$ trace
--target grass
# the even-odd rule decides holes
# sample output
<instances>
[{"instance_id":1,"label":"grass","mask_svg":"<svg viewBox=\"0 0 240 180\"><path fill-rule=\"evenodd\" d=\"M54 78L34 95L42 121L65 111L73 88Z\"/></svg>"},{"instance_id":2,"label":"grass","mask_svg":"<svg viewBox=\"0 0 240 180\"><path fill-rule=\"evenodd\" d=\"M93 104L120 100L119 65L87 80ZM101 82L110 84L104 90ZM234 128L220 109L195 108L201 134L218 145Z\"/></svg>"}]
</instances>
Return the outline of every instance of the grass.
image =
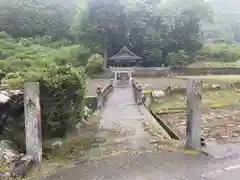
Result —
<instances>
[{"instance_id":1,"label":"grass","mask_svg":"<svg viewBox=\"0 0 240 180\"><path fill-rule=\"evenodd\" d=\"M143 90L143 93L146 94L151 94L152 92L152 90Z\"/></svg>"},{"instance_id":2,"label":"grass","mask_svg":"<svg viewBox=\"0 0 240 180\"><path fill-rule=\"evenodd\" d=\"M206 92L203 93L202 108L219 108L228 106L232 105L236 105L240 103L240 93L238 93L234 90L222 90L220 91L215 91L217 92L212 91ZM156 99L153 103L151 107L151 108L154 112L167 113L173 113L185 111L186 107L186 100L185 96L186 95L176 94L171 97L167 97Z\"/></svg>"}]
</instances>

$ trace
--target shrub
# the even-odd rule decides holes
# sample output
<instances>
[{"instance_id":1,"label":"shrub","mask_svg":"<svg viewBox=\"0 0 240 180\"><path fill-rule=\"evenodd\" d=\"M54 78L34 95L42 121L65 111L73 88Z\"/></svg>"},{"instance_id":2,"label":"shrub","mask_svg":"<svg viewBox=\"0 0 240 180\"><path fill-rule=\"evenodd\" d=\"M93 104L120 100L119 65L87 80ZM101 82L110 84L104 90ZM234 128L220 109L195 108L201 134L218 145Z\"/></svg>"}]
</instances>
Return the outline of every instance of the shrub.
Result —
<instances>
[{"instance_id":1,"label":"shrub","mask_svg":"<svg viewBox=\"0 0 240 180\"><path fill-rule=\"evenodd\" d=\"M36 68L45 68L49 66L60 65L64 65L70 63L75 67L86 66L88 58L89 58L90 54L89 50L80 45L72 45L69 41L65 40L59 41L52 41L50 37L44 36L46 37L26 38L21 38L17 40L7 36L7 34L3 32L0 32L0 69L7 73L11 72L15 72L22 71L31 67Z\"/></svg>"},{"instance_id":2,"label":"shrub","mask_svg":"<svg viewBox=\"0 0 240 180\"><path fill-rule=\"evenodd\" d=\"M180 51L171 53L168 56L168 58L170 63L170 67L173 68L177 68L186 67L190 62L190 58L185 51L181 50Z\"/></svg>"},{"instance_id":3,"label":"shrub","mask_svg":"<svg viewBox=\"0 0 240 180\"><path fill-rule=\"evenodd\" d=\"M5 72L0 69L0 83L1 81L5 76L6 75Z\"/></svg>"},{"instance_id":4,"label":"shrub","mask_svg":"<svg viewBox=\"0 0 240 180\"><path fill-rule=\"evenodd\" d=\"M88 60L88 62L86 68L86 72L90 75L101 73L104 70L102 69L104 60L103 57L99 54L95 54L91 56Z\"/></svg>"},{"instance_id":5,"label":"shrub","mask_svg":"<svg viewBox=\"0 0 240 180\"><path fill-rule=\"evenodd\" d=\"M43 136L44 140L55 137L65 137L68 133L72 133L75 127L75 125L81 121L84 115L84 105L85 79L86 78L83 69L79 68L74 68L68 64L63 66L52 66L48 68L42 69L37 69L34 71L16 73L8 74L4 81L8 87L16 89L17 88L22 88L24 82L31 81L36 81L40 83L40 96L41 112L43 132ZM19 122L16 128L19 129L24 129L24 121L23 117L18 117L17 121ZM20 139L23 141L19 144L24 143L25 139Z\"/></svg>"}]
</instances>

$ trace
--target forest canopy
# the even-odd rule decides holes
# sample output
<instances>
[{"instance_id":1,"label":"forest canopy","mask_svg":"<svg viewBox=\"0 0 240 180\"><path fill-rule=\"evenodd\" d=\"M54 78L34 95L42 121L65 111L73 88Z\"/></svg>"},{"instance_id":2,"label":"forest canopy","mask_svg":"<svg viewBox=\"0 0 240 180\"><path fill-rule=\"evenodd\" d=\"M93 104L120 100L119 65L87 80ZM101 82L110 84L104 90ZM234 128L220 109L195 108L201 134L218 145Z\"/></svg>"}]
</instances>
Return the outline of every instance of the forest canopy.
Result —
<instances>
[{"instance_id":1,"label":"forest canopy","mask_svg":"<svg viewBox=\"0 0 240 180\"><path fill-rule=\"evenodd\" d=\"M5 32L16 40L24 38L31 39L47 37L53 42L60 41L65 41L69 44L81 46L80 51L87 50L84 54L89 53L85 58L80 64L75 61L75 65L86 65L89 57L94 54L100 54L105 58L104 63L106 67L106 59L119 51L124 46L128 46L129 49L139 56L143 57L142 66L168 66L172 55L182 52L186 54L183 65L185 66L193 62L197 51L202 49L204 42L216 42L221 41L234 43L239 41L240 37L239 32L240 15L237 10L238 0L232 0L231 3L222 0L161 0L100 0L54 0L50 1L46 0L2 0L0 3L0 30ZM2 55L1 60L7 60Z\"/></svg>"},{"instance_id":2,"label":"forest canopy","mask_svg":"<svg viewBox=\"0 0 240 180\"><path fill-rule=\"evenodd\" d=\"M136 54L144 58L143 66L146 66L168 64L168 54L176 52L183 51L187 53L191 58L197 50L201 49L203 42L201 27L203 22L207 20L209 10L204 0L199 0L195 2L188 0L170 0L166 1L134 0L87 0L73 1L56 0L52 1L42 0L9 0L7 1L2 1L0 5L0 31L4 31L14 38L42 36L50 36L52 40L59 40L65 38L74 43L80 44L90 49L91 53L97 53L101 54L106 58L116 53L125 45Z\"/></svg>"}]
</instances>

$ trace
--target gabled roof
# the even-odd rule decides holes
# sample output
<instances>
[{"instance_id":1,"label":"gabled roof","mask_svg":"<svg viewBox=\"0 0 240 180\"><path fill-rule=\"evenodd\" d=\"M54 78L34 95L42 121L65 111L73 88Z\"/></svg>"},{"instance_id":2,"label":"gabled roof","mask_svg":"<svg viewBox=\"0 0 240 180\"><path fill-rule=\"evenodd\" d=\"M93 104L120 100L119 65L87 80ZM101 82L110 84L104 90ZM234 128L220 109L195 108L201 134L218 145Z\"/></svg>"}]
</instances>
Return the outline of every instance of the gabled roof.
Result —
<instances>
[{"instance_id":1,"label":"gabled roof","mask_svg":"<svg viewBox=\"0 0 240 180\"><path fill-rule=\"evenodd\" d=\"M125 46L124 46L121 51L116 54L108 59L111 60L138 60L142 59L142 58L136 55L132 52Z\"/></svg>"}]
</instances>

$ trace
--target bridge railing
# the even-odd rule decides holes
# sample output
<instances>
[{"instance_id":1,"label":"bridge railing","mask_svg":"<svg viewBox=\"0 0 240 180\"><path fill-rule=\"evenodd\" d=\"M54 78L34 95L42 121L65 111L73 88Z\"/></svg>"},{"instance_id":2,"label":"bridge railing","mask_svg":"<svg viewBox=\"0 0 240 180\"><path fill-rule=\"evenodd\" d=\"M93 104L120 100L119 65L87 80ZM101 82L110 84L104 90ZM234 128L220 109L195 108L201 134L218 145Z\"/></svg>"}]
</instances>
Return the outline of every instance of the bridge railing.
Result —
<instances>
[{"instance_id":1,"label":"bridge railing","mask_svg":"<svg viewBox=\"0 0 240 180\"><path fill-rule=\"evenodd\" d=\"M102 109L107 101L108 98L111 92L113 91L114 87L112 81L112 79L110 83L110 84L105 86L103 89L97 89L97 98L98 104L97 108L100 109Z\"/></svg>"},{"instance_id":2,"label":"bridge railing","mask_svg":"<svg viewBox=\"0 0 240 180\"><path fill-rule=\"evenodd\" d=\"M135 101L138 105L142 104L148 109L150 106L152 102L153 98L151 93L145 94L141 85L137 83L133 78L132 80L132 87L133 93L135 100Z\"/></svg>"},{"instance_id":3,"label":"bridge railing","mask_svg":"<svg viewBox=\"0 0 240 180\"><path fill-rule=\"evenodd\" d=\"M142 89L135 80L135 79L132 78L131 80L133 93L135 101L137 104L141 104L144 103L144 95L142 91Z\"/></svg>"}]
</instances>

